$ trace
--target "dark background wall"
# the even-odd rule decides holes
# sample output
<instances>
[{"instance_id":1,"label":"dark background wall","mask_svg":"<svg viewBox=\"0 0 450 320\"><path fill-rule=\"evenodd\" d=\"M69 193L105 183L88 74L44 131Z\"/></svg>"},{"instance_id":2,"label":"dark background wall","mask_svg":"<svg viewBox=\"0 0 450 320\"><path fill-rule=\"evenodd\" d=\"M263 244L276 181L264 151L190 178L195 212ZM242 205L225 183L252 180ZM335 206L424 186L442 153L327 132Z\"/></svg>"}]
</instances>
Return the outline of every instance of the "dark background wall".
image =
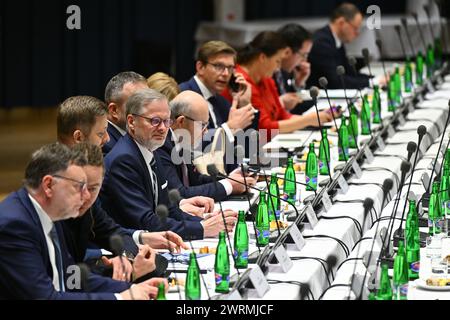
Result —
<instances>
[{"instance_id":1,"label":"dark background wall","mask_svg":"<svg viewBox=\"0 0 450 320\"><path fill-rule=\"evenodd\" d=\"M147 76L157 71L162 71L172 74L179 82L188 79L194 71L193 59L195 46L194 35L198 22L213 20L213 0L69 0L0 0L0 107L7 108L18 106L53 106L72 95L87 94L101 98L107 81L115 74L124 70L133 70ZM327 16L333 8L343 1L321 0L310 1L288 0L246 0L246 20L306 16ZM369 4L379 4L383 13L399 13L404 11L406 1L380 0L368 0L366 1L353 1L364 11ZM69 31L66 27L66 8L73 3L81 7L82 30Z\"/></svg>"}]
</instances>

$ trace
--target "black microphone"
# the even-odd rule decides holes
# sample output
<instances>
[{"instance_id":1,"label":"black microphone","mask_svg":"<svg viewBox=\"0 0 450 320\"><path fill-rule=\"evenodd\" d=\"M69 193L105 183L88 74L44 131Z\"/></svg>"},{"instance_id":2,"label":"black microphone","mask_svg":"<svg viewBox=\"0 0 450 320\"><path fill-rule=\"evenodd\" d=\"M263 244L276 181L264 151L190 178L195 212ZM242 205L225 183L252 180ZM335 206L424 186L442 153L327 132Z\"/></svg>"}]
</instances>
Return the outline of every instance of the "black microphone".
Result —
<instances>
[{"instance_id":1,"label":"black microphone","mask_svg":"<svg viewBox=\"0 0 450 320\"><path fill-rule=\"evenodd\" d=\"M430 9L429 5L425 4L424 6L423 4L423 8L426 14L427 18L428 24L432 38L433 39L435 39L434 31L433 30L431 20Z\"/></svg>"},{"instance_id":2,"label":"black microphone","mask_svg":"<svg viewBox=\"0 0 450 320\"><path fill-rule=\"evenodd\" d=\"M373 75L371 70L370 57L369 51L368 48L363 48L362 51L362 56L363 54L365 64L367 64L370 77L370 80L371 86L373 89Z\"/></svg>"},{"instance_id":3,"label":"black microphone","mask_svg":"<svg viewBox=\"0 0 450 320\"><path fill-rule=\"evenodd\" d=\"M380 59L382 63L383 72L386 80L387 82L388 76L387 69L386 69L384 56L384 52L382 42L380 38L377 38L375 42L377 47L378 47L380 54L381 58Z\"/></svg>"},{"instance_id":4,"label":"black microphone","mask_svg":"<svg viewBox=\"0 0 450 320\"><path fill-rule=\"evenodd\" d=\"M299 294L299 299L301 300L305 300L307 297L309 301L310 299L309 294L310 290L310 287L308 283L303 283L300 285Z\"/></svg>"},{"instance_id":5,"label":"black microphone","mask_svg":"<svg viewBox=\"0 0 450 320\"><path fill-rule=\"evenodd\" d=\"M182 199L181 195L177 189L173 189L168 192L168 196L170 204L179 208L179 204ZM158 205L156 209L157 211L157 215L159 216L160 220L166 223L166 221L169 211L166 205ZM205 288L209 300L211 300L210 294L204 278L202 272L198 272L200 273L200 277ZM189 243L193 253L194 249L192 242L191 236L187 239ZM181 293L180 288L178 284L178 281L175 277L175 280L177 283L178 292L181 300ZM183 228L186 229L185 219L182 219ZM198 261L197 262L197 266L199 266Z\"/></svg>"},{"instance_id":6,"label":"black microphone","mask_svg":"<svg viewBox=\"0 0 450 320\"><path fill-rule=\"evenodd\" d=\"M362 228L364 228L369 211L372 210L374 203L373 199L370 198L366 198L363 203L364 213L363 219ZM348 300L350 299L352 287L353 287L354 277L355 276L357 263L355 263L353 268L352 277L351 276L349 291ZM361 299L362 289L359 293L355 291L356 299L356 300L360 300ZM357 250L356 256L358 259L360 253L361 243L360 243Z\"/></svg>"},{"instance_id":7,"label":"black microphone","mask_svg":"<svg viewBox=\"0 0 450 320\"><path fill-rule=\"evenodd\" d=\"M409 56L407 53L405 45L403 41L403 39L401 35L401 26L399 25L395 25L394 27L399 39L403 55L404 55L406 60L407 58L408 60ZM414 55L414 51L412 54Z\"/></svg>"},{"instance_id":8,"label":"black microphone","mask_svg":"<svg viewBox=\"0 0 450 320\"><path fill-rule=\"evenodd\" d=\"M388 247L389 249L390 247L390 240L392 235L392 231L395 220L396 215L398 208L399 201L401 197L403 187L405 182L406 174L410 171L411 167L411 163L407 161L402 161L400 169L401 169L401 176L399 188L397 193L393 207L388 225L388 229L389 231L387 235L383 241L383 247L385 246L385 242L387 239L388 243ZM388 249L387 252L380 252L380 254L383 258L387 258L390 257L390 250Z\"/></svg>"},{"instance_id":9,"label":"black microphone","mask_svg":"<svg viewBox=\"0 0 450 320\"><path fill-rule=\"evenodd\" d=\"M426 43L422 30L421 26L419 22L417 13L412 13L411 15L413 16L417 26L422 43L424 47L425 53L427 52L427 47Z\"/></svg>"},{"instance_id":10,"label":"black microphone","mask_svg":"<svg viewBox=\"0 0 450 320\"><path fill-rule=\"evenodd\" d=\"M414 49L415 48L411 39L411 35L410 35L408 27L407 19L406 17L402 17L401 20L401 22L405 30L405 31L412 54L414 57L416 54L416 53Z\"/></svg>"},{"instance_id":11,"label":"black microphone","mask_svg":"<svg viewBox=\"0 0 450 320\"><path fill-rule=\"evenodd\" d=\"M317 105L317 98L319 94L319 89L314 86L310 88L310 95L313 101L313 103L315 107L316 112L317 120L319 124L319 128L322 140L324 140L324 138L322 130L322 125L320 120L319 111ZM326 162L326 164L328 168L328 173L330 181L332 180L331 174L330 161L332 159L328 159L328 154L329 153L325 152ZM331 112L333 112L332 109Z\"/></svg>"},{"instance_id":12,"label":"black microphone","mask_svg":"<svg viewBox=\"0 0 450 320\"><path fill-rule=\"evenodd\" d=\"M336 129L338 129L338 128L335 115L334 114L331 104L330 98L328 92L327 85L328 87L328 81L326 77L320 77L318 81L320 86L325 90L325 91L329 106L329 109L332 115L333 119Z\"/></svg>"},{"instance_id":13,"label":"black microphone","mask_svg":"<svg viewBox=\"0 0 450 320\"><path fill-rule=\"evenodd\" d=\"M346 84L345 83L344 76L346 72L344 66L340 65L336 67L336 72L340 80L342 86L344 90L344 93L348 108L349 110L350 106L350 102L348 97L347 94Z\"/></svg>"},{"instance_id":14,"label":"black microphone","mask_svg":"<svg viewBox=\"0 0 450 320\"><path fill-rule=\"evenodd\" d=\"M333 269L337 264L338 261L336 255L331 254L333 255L328 256L326 260L326 261L328 268L328 272L327 276L328 278L329 274L333 275Z\"/></svg>"},{"instance_id":15,"label":"black microphone","mask_svg":"<svg viewBox=\"0 0 450 320\"><path fill-rule=\"evenodd\" d=\"M416 165L417 165L418 154L420 149L420 145L422 141L423 138L427 132L426 126L420 125L417 130L418 136L417 151L415 155L409 182L407 191L406 196L407 194L407 198L405 199L404 206L401 219L400 226L396 231L394 234L394 239L402 240L404 239L403 234L402 228L404 216L406 211L407 201L409 194Z\"/></svg>"},{"instance_id":16,"label":"black microphone","mask_svg":"<svg viewBox=\"0 0 450 320\"><path fill-rule=\"evenodd\" d=\"M243 185L244 183L234 179L230 177L227 177L223 174L219 172L214 164L210 164L207 166L208 174L212 175L210 173L217 174L215 175L222 178L226 178L235 182ZM297 208L292 203L287 200L277 196L270 193L270 190L267 190L266 193L271 196L276 197L280 200L286 203L287 203L293 207L296 213L296 217L299 217L300 215ZM248 185L249 188L258 192L262 191L261 189Z\"/></svg>"},{"instance_id":17,"label":"black microphone","mask_svg":"<svg viewBox=\"0 0 450 320\"><path fill-rule=\"evenodd\" d=\"M413 153L417 150L417 144L415 142L411 141L409 143L408 141L407 150L408 152L407 161L410 161L411 158Z\"/></svg>"}]
</instances>

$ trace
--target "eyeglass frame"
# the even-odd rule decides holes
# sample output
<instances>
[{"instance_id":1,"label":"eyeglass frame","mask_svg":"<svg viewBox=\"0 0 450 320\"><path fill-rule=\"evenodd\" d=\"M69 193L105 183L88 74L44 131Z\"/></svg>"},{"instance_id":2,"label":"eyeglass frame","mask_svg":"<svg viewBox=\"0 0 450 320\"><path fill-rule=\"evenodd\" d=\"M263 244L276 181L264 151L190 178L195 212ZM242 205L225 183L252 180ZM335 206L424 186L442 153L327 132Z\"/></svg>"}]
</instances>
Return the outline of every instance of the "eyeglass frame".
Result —
<instances>
[{"instance_id":1,"label":"eyeglass frame","mask_svg":"<svg viewBox=\"0 0 450 320\"><path fill-rule=\"evenodd\" d=\"M79 186L79 191L82 195L83 192L88 190L87 182L83 181L81 181L71 178L56 174L52 175L52 177L53 177L69 181L77 183Z\"/></svg>"},{"instance_id":2,"label":"eyeglass frame","mask_svg":"<svg viewBox=\"0 0 450 320\"><path fill-rule=\"evenodd\" d=\"M209 124L209 121L204 123L203 121L196 120L186 115L181 115L179 116L184 116L185 118L194 122L194 123L199 122L201 122L202 126L202 130L206 130Z\"/></svg>"},{"instance_id":3,"label":"eyeglass frame","mask_svg":"<svg viewBox=\"0 0 450 320\"><path fill-rule=\"evenodd\" d=\"M208 61L207 60L206 65L210 64L209 65L213 66L214 69L219 73L223 73L225 70L226 68L229 73L230 74L234 74L235 70L236 70L236 66L235 65L231 66L226 66L220 63L212 63ZM221 70L218 70L219 69Z\"/></svg>"},{"instance_id":4,"label":"eyeglass frame","mask_svg":"<svg viewBox=\"0 0 450 320\"><path fill-rule=\"evenodd\" d=\"M166 128L170 128L173 125L174 121L174 120L170 118L168 119L164 119L164 120L159 117L148 117L141 115L132 113L134 114L131 115L145 119L153 127L159 127L162 122ZM157 124L155 125L151 122L155 119L157 119L159 120Z\"/></svg>"}]
</instances>

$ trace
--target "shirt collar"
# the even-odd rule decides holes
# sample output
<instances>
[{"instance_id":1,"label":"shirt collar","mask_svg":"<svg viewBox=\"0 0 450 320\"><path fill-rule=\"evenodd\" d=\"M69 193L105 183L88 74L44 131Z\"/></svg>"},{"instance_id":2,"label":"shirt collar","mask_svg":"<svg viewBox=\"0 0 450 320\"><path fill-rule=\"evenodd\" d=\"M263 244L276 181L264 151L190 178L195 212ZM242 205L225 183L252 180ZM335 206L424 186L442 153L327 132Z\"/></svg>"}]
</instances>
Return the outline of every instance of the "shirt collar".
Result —
<instances>
[{"instance_id":1,"label":"shirt collar","mask_svg":"<svg viewBox=\"0 0 450 320\"><path fill-rule=\"evenodd\" d=\"M126 133L126 131L125 131L121 128L112 122L108 120L109 125L110 123L123 137Z\"/></svg>"},{"instance_id":2,"label":"shirt collar","mask_svg":"<svg viewBox=\"0 0 450 320\"><path fill-rule=\"evenodd\" d=\"M332 34L335 41L336 48L339 48L337 49L341 48L342 44L342 42L338 37L333 31L330 27L330 30Z\"/></svg>"},{"instance_id":3,"label":"shirt collar","mask_svg":"<svg viewBox=\"0 0 450 320\"><path fill-rule=\"evenodd\" d=\"M42 226L43 230L46 235L49 235L51 230L53 229L54 224L53 222L48 215L43 209L39 203L29 194L28 194L33 206L37 213Z\"/></svg>"},{"instance_id":4,"label":"shirt collar","mask_svg":"<svg viewBox=\"0 0 450 320\"><path fill-rule=\"evenodd\" d=\"M206 100L207 100L214 95L203 83L196 74L194 77L194 79L199 87L201 93Z\"/></svg>"},{"instance_id":5,"label":"shirt collar","mask_svg":"<svg viewBox=\"0 0 450 320\"><path fill-rule=\"evenodd\" d=\"M178 153L181 149L181 146L178 140L178 136L177 138L176 134L172 128L168 129L171 131L172 138L172 142L173 140L175 147L175 149Z\"/></svg>"},{"instance_id":6,"label":"shirt collar","mask_svg":"<svg viewBox=\"0 0 450 320\"><path fill-rule=\"evenodd\" d=\"M138 147L141 153L144 158L145 162L149 165L152 161L154 157L153 153L149 150L140 144L135 140L134 140Z\"/></svg>"}]
</instances>

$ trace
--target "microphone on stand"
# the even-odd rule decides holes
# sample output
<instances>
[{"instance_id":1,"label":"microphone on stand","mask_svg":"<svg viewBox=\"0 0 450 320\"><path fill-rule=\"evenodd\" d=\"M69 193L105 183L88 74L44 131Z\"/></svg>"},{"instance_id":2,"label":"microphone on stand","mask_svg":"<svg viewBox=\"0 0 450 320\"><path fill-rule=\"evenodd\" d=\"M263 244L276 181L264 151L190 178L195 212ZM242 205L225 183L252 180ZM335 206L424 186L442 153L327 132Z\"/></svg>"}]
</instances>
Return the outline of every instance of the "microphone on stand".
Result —
<instances>
[{"instance_id":1,"label":"microphone on stand","mask_svg":"<svg viewBox=\"0 0 450 320\"><path fill-rule=\"evenodd\" d=\"M429 28L430 28L430 32L433 40L437 38L435 37L431 21L430 9L429 5L425 4L424 6L423 4L423 8L426 14Z\"/></svg>"},{"instance_id":2,"label":"microphone on stand","mask_svg":"<svg viewBox=\"0 0 450 320\"><path fill-rule=\"evenodd\" d=\"M414 57L416 54L416 53L414 49L415 48L411 39L411 35L410 35L408 27L407 19L406 17L402 17L401 20L401 22L405 30L405 31L412 54Z\"/></svg>"},{"instance_id":3,"label":"microphone on stand","mask_svg":"<svg viewBox=\"0 0 450 320\"><path fill-rule=\"evenodd\" d=\"M363 203L364 213L363 219L362 228L364 228L369 211L373 208L374 203L373 199L369 198L366 198ZM353 269L352 276L350 282L349 292L348 297L348 301L350 298L355 276L357 263L355 262ZM354 292L356 297L356 300L361 300L362 293L362 289L360 292ZM359 256L361 245L361 243L360 243L357 250L356 257L357 259Z\"/></svg>"},{"instance_id":4,"label":"microphone on stand","mask_svg":"<svg viewBox=\"0 0 450 320\"><path fill-rule=\"evenodd\" d=\"M416 22L419 33L422 43L424 47L425 53L427 52L427 47L426 43L422 30L421 26L419 22L417 13L412 13L411 15L413 16Z\"/></svg>"},{"instance_id":5,"label":"microphone on stand","mask_svg":"<svg viewBox=\"0 0 450 320\"><path fill-rule=\"evenodd\" d=\"M383 46L382 43L381 39L376 39L376 41L375 42L380 52L382 65L383 71L386 80L387 82L388 76L387 70L385 64L385 59L383 58L384 54Z\"/></svg>"},{"instance_id":6,"label":"microphone on stand","mask_svg":"<svg viewBox=\"0 0 450 320\"><path fill-rule=\"evenodd\" d=\"M415 168L417 164L417 160L421 142L427 131L426 127L422 125L420 125L417 130L418 136L417 151L415 154L414 160L411 173L405 200L401 219L400 226L396 231L394 234L394 240L397 239L397 240L404 239L402 228L404 216L406 211L407 202L407 198L408 198L411 186Z\"/></svg>"},{"instance_id":7,"label":"microphone on stand","mask_svg":"<svg viewBox=\"0 0 450 320\"><path fill-rule=\"evenodd\" d=\"M373 75L371 70L370 57L369 51L368 48L363 48L362 50L362 54L364 58L364 62L367 64L370 77L370 82L372 89L373 87Z\"/></svg>"}]
</instances>

